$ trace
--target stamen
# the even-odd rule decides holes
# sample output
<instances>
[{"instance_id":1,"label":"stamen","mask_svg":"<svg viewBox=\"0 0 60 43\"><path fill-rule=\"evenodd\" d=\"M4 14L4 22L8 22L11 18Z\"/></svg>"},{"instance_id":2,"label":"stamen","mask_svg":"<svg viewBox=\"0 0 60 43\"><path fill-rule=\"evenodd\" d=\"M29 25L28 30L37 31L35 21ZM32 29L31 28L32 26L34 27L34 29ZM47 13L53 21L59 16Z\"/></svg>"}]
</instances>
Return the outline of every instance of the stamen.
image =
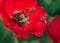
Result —
<instances>
[{"instance_id":1,"label":"stamen","mask_svg":"<svg viewBox=\"0 0 60 43\"><path fill-rule=\"evenodd\" d=\"M30 7L32 8L28 8L28 11L32 12L37 9L34 7Z\"/></svg>"},{"instance_id":2,"label":"stamen","mask_svg":"<svg viewBox=\"0 0 60 43\"><path fill-rule=\"evenodd\" d=\"M26 13L22 11L23 12L16 12L14 15L14 17L15 21L19 24L17 25L29 24L28 17Z\"/></svg>"},{"instance_id":3,"label":"stamen","mask_svg":"<svg viewBox=\"0 0 60 43\"><path fill-rule=\"evenodd\" d=\"M46 18L45 20L44 16L40 16L41 21L45 23L46 23Z\"/></svg>"}]
</instances>

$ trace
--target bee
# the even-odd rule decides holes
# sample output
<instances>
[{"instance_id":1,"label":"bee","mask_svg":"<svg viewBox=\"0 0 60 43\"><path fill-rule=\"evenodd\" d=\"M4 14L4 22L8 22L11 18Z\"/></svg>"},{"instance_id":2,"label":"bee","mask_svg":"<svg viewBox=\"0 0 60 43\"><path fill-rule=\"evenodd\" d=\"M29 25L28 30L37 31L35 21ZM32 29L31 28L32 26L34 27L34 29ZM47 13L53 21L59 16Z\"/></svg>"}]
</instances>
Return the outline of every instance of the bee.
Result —
<instances>
[{"instance_id":1,"label":"bee","mask_svg":"<svg viewBox=\"0 0 60 43\"><path fill-rule=\"evenodd\" d=\"M15 12L14 14L14 18L16 22L17 22L19 26L22 26L24 24L29 24L28 17L26 13L22 11L20 12Z\"/></svg>"}]
</instances>

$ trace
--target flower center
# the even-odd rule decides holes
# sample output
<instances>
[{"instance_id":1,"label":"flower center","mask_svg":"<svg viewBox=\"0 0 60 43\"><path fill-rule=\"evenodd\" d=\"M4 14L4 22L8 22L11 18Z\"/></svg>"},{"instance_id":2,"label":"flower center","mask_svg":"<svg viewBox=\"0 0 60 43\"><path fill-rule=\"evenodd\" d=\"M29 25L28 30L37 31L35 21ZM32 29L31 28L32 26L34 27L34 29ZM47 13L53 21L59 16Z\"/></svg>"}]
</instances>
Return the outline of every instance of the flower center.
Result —
<instances>
[{"instance_id":1,"label":"flower center","mask_svg":"<svg viewBox=\"0 0 60 43\"><path fill-rule=\"evenodd\" d=\"M15 21L17 22L19 26L22 26L24 24L29 24L28 18L29 19L26 13L22 11L20 12L16 12L15 10L14 17Z\"/></svg>"}]
</instances>

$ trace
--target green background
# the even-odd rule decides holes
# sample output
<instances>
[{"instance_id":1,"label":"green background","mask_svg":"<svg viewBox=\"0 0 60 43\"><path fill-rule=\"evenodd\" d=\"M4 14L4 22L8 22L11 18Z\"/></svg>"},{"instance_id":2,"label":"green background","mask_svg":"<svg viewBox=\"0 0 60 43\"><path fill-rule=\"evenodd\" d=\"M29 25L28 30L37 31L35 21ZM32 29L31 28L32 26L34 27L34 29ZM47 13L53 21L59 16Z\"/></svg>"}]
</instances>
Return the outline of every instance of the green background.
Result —
<instances>
[{"instance_id":1,"label":"green background","mask_svg":"<svg viewBox=\"0 0 60 43\"><path fill-rule=\"evenodd\" d=\"M0 20L0 43L52 43L52 40L49 39L45 31L44 35L41 37L37 37L30 35L29 36L27 39L18 39L10 30L5 27L1 19ZM59 15L60 13L60 0L37 0L38 3L43 6L47 13L48 13L49 17L50 18L51 18L56 15Z\"/></svg>"}]
</instances>

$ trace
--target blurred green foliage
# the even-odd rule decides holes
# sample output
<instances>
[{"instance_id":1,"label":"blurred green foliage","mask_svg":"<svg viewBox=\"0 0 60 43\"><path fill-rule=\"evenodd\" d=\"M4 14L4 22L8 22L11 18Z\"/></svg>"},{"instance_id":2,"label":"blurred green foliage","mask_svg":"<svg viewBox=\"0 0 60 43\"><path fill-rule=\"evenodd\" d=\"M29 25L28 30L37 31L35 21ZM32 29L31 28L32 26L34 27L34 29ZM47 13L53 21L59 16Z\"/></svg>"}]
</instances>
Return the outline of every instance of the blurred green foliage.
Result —
<instances>
[{"instance_id":1,"label":"blurred green foliage","mask_svg":"<svg viewBox=\"0 0 60 43\"><path fill-rule=\"evenodd\" d=\"M43 33L45 34L41 37L37 37L30 35L29 36L27 39L19 39L8 29L4 26L4 24L0 18L0 43L52 43L52 41L48 38L46 33ZM48 14L50 18L51 17L57 15L59 15L60 13L60 0L37 0L38 3L42 5Z\"/></svg>"},{"instance_id":2,"label":"blurred green foliage","mask_svg":"<svg viewBox=\"0 0 60 43\"><path fill-rule=\"evenodd\" d=\"M42 5L48 14L49 16L53 16L58 15L60 14L60 0L37 0L39 3L40 4Z\"/></svg>"}]
</instances>

